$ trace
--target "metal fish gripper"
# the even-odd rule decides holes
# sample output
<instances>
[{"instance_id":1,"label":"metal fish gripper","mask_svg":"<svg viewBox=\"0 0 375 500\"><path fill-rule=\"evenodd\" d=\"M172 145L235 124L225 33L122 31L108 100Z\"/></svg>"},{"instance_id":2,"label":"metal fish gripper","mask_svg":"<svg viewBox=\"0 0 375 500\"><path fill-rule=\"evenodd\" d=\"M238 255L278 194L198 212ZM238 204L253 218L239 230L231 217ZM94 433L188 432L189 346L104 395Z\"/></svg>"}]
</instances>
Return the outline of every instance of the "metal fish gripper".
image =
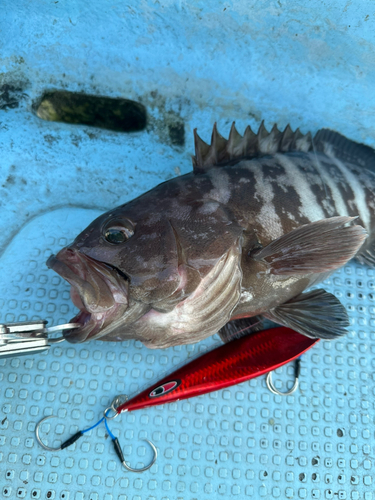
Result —
<instances>
[{"instance_id":1,"label":"metal fish gripper","mask_svg":"<svg viewBox=\"0 0 375 500\"><path fill-rule=\"evenodd\" d=\"M74 323L69 323L51 327L47 327L47 321L43 320L20 322L14 323L0 324L0 359L10 357L34 354L49 350L52 345L63 341L64 337L53 338L48 335L61 331L75 328L81 325Z\"/></svg>"}]
</instances>

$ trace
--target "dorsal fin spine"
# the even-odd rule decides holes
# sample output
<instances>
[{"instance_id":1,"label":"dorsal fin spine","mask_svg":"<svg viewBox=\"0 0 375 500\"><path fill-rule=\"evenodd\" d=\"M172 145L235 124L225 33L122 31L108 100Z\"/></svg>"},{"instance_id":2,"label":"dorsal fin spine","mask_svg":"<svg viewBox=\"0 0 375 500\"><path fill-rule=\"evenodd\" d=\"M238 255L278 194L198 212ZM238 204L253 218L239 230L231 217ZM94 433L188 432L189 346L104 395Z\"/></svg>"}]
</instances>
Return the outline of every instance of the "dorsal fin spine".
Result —
<instances>
[{"instance_id":1,"label":"dorsal fin spine","mask_svg":"<svg viewBox=\"0 0 375 500\"><path fill-rule=\"evenodd\" d=\"M242 137L235 127L235 122L233 122L228 139L226 139L218 132L216 122L214 125L211 138L211 144L209 145L202 140L194 128L195 154L193 157L193 167L195 173L201 173L211 168L226 162L244 158L249 159L280 152L297 151L306 152L312 150L312 138L310 132L304 135L297 129L294 133L288 124L282 133L275 124L268 133L263 120L256 135L248 125Z\"/></svg>"},{"instance_id":2,"label":"dorsal fin spine","mask_svg":"<svg viewBox=\"0 0 375 500\"><path fill-rule=\"evenodd\" d=\"M243 147L242 142L243 138L238 132L235 126L235 122L233 122L231 128L228 140L227 151L228 149L229 158L230 160L236 157L236 155L243 154Z\"/></svg>"}]
</instances>

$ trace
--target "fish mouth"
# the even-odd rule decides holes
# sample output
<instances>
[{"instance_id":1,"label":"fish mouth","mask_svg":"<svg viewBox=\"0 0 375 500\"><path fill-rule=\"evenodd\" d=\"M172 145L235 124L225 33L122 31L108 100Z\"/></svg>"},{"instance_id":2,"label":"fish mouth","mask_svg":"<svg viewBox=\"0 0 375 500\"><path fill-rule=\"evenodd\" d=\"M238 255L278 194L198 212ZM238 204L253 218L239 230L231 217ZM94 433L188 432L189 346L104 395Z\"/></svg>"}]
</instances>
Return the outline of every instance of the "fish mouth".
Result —
<instances>
[{"instance_id":1,"label":"fish mouth","mask_svg":"<svg viewBox=\"0 0 375 500\"><path fill-rule=\"evenodd\" d=\"M100 337L105 327L123 315L129 307L128 281L124 275L108 264L100 262L85 255L74 249L69 247L61 250L56 256L52 254L46 265L72 285L70 293L73 304L79 309L79 313L71 319L71 323L78 323L82 326L64 332L64 337L73 344Z\"/></svg>"}]
</instances>

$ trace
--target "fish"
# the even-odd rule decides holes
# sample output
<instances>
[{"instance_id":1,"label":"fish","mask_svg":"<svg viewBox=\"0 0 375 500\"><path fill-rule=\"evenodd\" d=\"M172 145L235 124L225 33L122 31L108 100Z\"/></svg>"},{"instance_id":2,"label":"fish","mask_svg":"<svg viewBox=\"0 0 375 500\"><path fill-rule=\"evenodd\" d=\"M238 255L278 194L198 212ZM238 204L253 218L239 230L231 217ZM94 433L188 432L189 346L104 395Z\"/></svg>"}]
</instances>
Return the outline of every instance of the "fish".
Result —
<instances>
[{"instance_id":1,"label":"fish","mask_svg":"<svg viewBox=\"0 0 375 500\"><path fill-rule=\"evenodd\" d=\"M332 130L322 128L313 136L287 127L281 132L275 124L269 132L262 121L257 134L248 126L242 136L232 124L228 139L223 138L214 125L210 144L205 143L194 129L195 152L192 172L169 180L134 199L101 215L79 234L72 243L48 259L47 265L71 284L71 299L80 312L71 321L81 325L64 333L65 339L74 344L95 339L106 341L140 340L148 348L161 348L197 342L218 332L224 343L255 330L258 323L267 319L312 338L334 339L346 333L349 321L345 308L335 296L321 288L308 291L354 257L362 264L375 266L375 157L373 148L355 142Z\"/></svg>"}]
</instances>

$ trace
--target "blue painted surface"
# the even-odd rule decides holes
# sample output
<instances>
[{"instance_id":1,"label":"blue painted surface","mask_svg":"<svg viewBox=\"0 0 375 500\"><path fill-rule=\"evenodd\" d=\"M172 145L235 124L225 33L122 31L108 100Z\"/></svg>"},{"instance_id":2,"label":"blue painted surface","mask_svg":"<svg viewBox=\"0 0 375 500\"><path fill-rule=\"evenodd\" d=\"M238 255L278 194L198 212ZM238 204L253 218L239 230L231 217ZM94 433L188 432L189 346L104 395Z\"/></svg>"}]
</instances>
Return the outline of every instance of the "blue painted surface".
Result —
<instances>
[{"instance_id":1,"label":"blue painted surface","mask_svg":"<svg viewBox=\"0 0 375 500\"><path fill-rule=\"evenodd\" d=\"M45 1L34 3L23 0L3 6L0 22L0 97L6 84L18 89L11 94L20 105L0 110L0 202L1 206L0 321L42 317L54 323L68 320L73 312L66 285L43 265L47 256L70 240L97 212L131 199L160 182L191 169L192 131L195 126L207 141L214 121L225 136L233 119L242 131L248 123L256 128L263 118L269 128L275 122L313 132L325 125L375 147L374 125L375 85L374 2L313 2L303 5L298 1L165 2ZM126 415L112 427L122 441L126 455L134 466L147 461L149 450L138 440L149 437L157 444L161 456L150 472L139 476L121 470L102 427L65 452L50 454L37 447L33 434L35 423L47 413L59 415L49 426L57 440L95 421L116 393L135 391L218 340L214 338L200 344L153 352L136 343L112 344L94 342L81 346L59 345L45 355L0 361L0 498L36 498L87 499L203 499L236 497L374 499L373 473L374 447L374 271L352 263L334 275L325 286L347 306L352 323L348 337L340 342L320 344L304 357L300 392L284 400L267 392L263 379L189 401ZM62 89L138 100L148 108L147 130L125 135L91 128L42 121L32 113L32 105L45 90ZM186 146L171 145L167 124L182 121L185 126ZM276 382L292 380L291 367L280 370Z\"/></svg>"}]
</instances>

